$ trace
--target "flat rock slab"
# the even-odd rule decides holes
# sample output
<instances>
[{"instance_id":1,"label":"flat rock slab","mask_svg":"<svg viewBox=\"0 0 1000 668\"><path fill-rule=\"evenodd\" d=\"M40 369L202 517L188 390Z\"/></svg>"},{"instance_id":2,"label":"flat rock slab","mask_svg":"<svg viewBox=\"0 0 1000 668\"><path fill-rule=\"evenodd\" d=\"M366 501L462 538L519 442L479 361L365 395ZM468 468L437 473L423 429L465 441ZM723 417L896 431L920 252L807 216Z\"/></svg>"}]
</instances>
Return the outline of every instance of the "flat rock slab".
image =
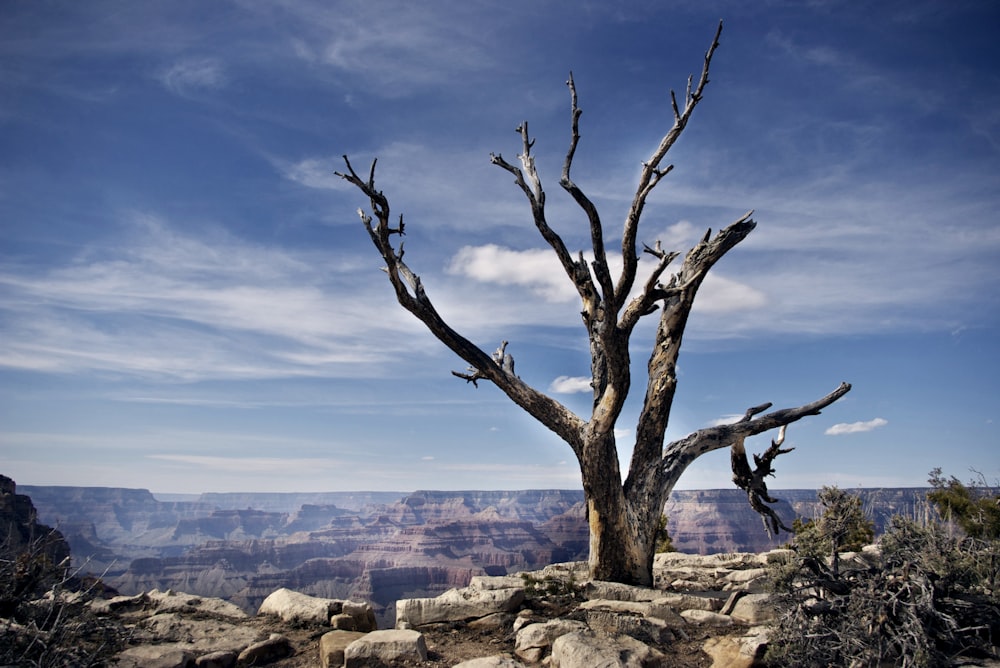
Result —
<instances>
[{"instance_id":1,"label":"flat rock slab","mask_svg":"<svg viewBox=\"0 0 1000 668\"><path fill-rule=\"evenodd\" d=\"M460 589L452 589L434 598L424 598L404 599L397 601L396 616L396 628L410 628L432 623L450 621L462 621L481 618L496 613L516 611L525 598L524 590L520 588L482 589L468 587Z\"/></svg>"},{"instance_id":2,"label":"flat rock slab","mask_svg":"<svg viewBox=\"0 0 1000 668\"><path fill-rule=\"evenodd\" d=\"M696 625L720 627L725 627L732 626L734 622L731 617L723 614L702 610L683 610L680 614L687 622Z\"/></svg>"},{"instance_id":3,"label":"flat rock slab","mask_svg":"<svg viewBox=\"0 0 1000 668\"><path fill-rule=\"evenodd\" d=\"M579 632L561 636L552 644L551 668L643 668L666 665L666 655L633 638L626 636L612 638L585 632Z\"/></svg>"},{"instance_id":4,"label":"flat rock slab","mask_svg":"<svg viewBox=\"0 0 1000 668\"><path fill-rule=\"evenodd\" d=\"M155 614L142 622L143 631L151 634L161 641L184 643L191 651L240 651L261 638L255 629L227 622L222 620L186 617L178 613Z\"/></svg>"}]
</instances>

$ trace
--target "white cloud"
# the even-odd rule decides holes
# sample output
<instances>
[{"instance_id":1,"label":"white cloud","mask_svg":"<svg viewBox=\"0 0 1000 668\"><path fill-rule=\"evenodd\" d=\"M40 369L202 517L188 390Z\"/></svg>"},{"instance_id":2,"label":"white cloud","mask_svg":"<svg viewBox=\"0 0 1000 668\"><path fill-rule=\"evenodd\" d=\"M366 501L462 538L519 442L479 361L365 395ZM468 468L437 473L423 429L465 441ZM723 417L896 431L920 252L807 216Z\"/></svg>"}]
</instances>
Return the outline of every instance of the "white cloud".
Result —
<instances>
[{"instance_id":1,"label":"white cloud","mask_svg":"<svg viewBox=\"0 0 1000 668\"><path fill-rule=\"evenodd\" d=\"M588 393L593 391L591 384L592 379L589 377L579 377L559 376L553 380L549 387L550 392L561 394L584 393Z\"/></svg>"},{"instance_id":2,"label":"white cloud","mask_svg":"<svg viewBox=\"0 0 1000 668\"><path fill-rule=\"evenodd\" d=\"M705 231L697 229L689 220L683 220L667 227L665 231L659 234L655 235L654 239L659 240L664 251L677 251L682 252L696 244Z\"/></svg>"},{"instance_id":3,"label":"white cloud","mask_svg":"<svg viewBox=\"0 0 1000 668\"><path fill-rule=\"evenodd\" d=\"M887 425L888 421L882 418L875 418L868 421L862 421L851 423L838 423L828 428L825 432L826 435L838 435L867 432Z\"/></svg>"},{"instance_id":4,"label":"white cloud","mask_svg":"<svg viewBox=\"0 0 1000 668\"><path fill-rule=\"evenodd\" d=\"M174 64L162 71L159 75L159 79L167 89L178 95L187 96L199 90L216 89L226 86L227 80L223 66L218 60L210 58L200 58L196 59L185 59Z\"/></svg>"},{"instance_id":5,"label":"white cloud","mask_svg":"<svg viewBox=\"0 0 1000 668\"><path fill-rule=\"evenodd\" d=\"M766 305L768 301L764 293L744 283L722 276L717 273L709 273L698 292L693 311L707 313L730 313L736 311L750 311L760 309Z\"/></svg>"},{"instance_id":6,"label":"white cloud","mask_svg":"<svg viewBox=\"0 0 1000 668\"><path fill-rule=\"evenodd\" d=\"M737 422L744 417L742 414L733 414L731 415L726 415L715 419L710 422L710 426L714 427L719 426L733 424Z\"/></svg>"},{"instance_id":7,"label":"white cloud","mask_svg":"<svg viewBox=\"0 0 1000 668\"><path fill-rule=\"evenodd\" d=\"M468 277L480 282L502 285L515 285L528 288L549 302L563 302L572 300L577 297L577 292L560 265L553 251L549 249L532 249L520 251L491 244L480 246L465 246L458 251L451 261L447 269L450 274Z\"/></svg>"}]
</instances>

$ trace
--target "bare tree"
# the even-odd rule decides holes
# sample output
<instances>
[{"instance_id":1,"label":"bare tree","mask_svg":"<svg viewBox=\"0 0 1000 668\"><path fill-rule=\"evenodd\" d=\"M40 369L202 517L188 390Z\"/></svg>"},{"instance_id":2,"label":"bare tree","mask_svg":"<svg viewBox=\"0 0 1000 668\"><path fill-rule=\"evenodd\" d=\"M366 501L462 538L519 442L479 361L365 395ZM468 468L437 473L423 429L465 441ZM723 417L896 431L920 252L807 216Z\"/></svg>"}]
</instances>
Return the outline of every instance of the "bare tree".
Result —
<instances>
[{"instance_id":1,"label":"bare tree","mask_svg":"<svg viewBox=\"0 0 1000 668\"><path fill-rule=\"evenodd\" d=\"M673 487L688 465L704 453L729 446L733 449L734 479L774 531L784 526L763 502L774 502L763 483L774 458L782 452L779 439L751 471L743 445L746 438L817 414L851 389L846 383L811 404L764 413L772 404L751 407L740 422L702 429L665 446L664 437L677 384L676 365L684 330L698 289L712 266L756 227L748 212L713 236L710 229L686 255L680 268L664 281L665 270L680 253L663 250L660 243L642 248L655 262L642 284L637 286L639 224L648 196L673 167L663 160L686 126L707 85L712 56L719 45L720 23L696 82L689 76L683 108L671 90L673 123L643 167L624 225L621 244L622 272L616 277L610 271L602 222L594 204L570 176L579 138L579 120L581 115L572 74L567 82L571 100L571 138L559 183L583 211L589 224L594 259L588 264L581 251L575 258L546 220L546 196L536 169L527 122L516 128L521 140L520 167L493 153L490 161L510 174L528 201L536 228L551 247L582 301L582 318L590 343L593 400L591 418L585 419L515 376L506 341L492 356L454 330L437 312L421 281L403 260L403 243L393 246L393 237L404 235L403 216L393 222L387 197L375 185L375 160L366 178L358 175L345 155L346 173L336 173L362 191L370 201L370 214L359 208L359 215L386 264L385 269L400 304L420 320L439 340L470 365L467 373L452 372L468 381L489 380L523 409L568 443L579 462L589 518L591 576L598 579L650 585L658 519ZM648 367L648 378L627 477L622 481L614 430L632 385L629 340L641 318L660 312Z\"/></svg>"}]
</instances>

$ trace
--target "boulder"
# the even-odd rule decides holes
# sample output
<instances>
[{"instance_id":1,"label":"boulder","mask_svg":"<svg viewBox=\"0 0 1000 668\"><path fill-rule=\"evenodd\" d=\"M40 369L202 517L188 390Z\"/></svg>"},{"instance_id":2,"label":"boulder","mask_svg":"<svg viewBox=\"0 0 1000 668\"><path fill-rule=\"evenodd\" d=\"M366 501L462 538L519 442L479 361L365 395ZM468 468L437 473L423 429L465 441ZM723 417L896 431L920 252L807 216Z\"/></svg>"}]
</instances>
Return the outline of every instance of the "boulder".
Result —
<instances>
[{"instance_id":1,"label":"boulder","mask_svg":"<svg viewBox=\"0 0 1000 668\"><path fill-rule=\"evenodd\" d=\"M519 588L493 589L480 589L468 587L460 589L452 589L434 598L403 599L396 602L396 628L411 628L431 623L450 621L463 621L481 618L499 612L515 612L524 600L524 590Z\"/></svg>"},{"instance_id":2,"label":"boulder","mask_svg":"<svg viewBox=\"0 0 1000 668\"><path fill-rule=\"evenodd\" d=\"M415 662L427 660L427 649L425 640L422 634L413 630L394 629L375 631L369 633L349 644L344 651L345 659L344 668L376 668L394 666L406 661Z\"/></svg>"},{"instance_id":3,"label":"boulder","mask_svg":"<svg viewBox=\"0 0 1000 668\"><path fill-rule=\"evenodd\" d=\"M694 625L706 626L723 627L732 626L734 622L732 617L718 613L702 610L683 610L680 614L686 621Z\"/></svg>"},{"instance_id":4,"label":"boulder","mask_svg":"<svg viewBox=\"0 0 1000 668\"><path fill-rule=\"evenodd\" d=\"M246 666L261 666L291 656L294 652L293 648L289 639L281 634L272 634L268 639L250 645L237 656L237 665L241 667Z\"/></svg>"},{"instance_id":5,"label":"boulder","mask_svg":"<svg viewBox=\"0 0 1000 668\"><path fill-rule=\"evenodd\" d=\"M195 655L190 651L181 649L173 645L141 645L135 647L131 647L119 653L115 665L119 668L195 668Z\"/></svg>"},{"instance_id":6,"label":"boulder","mask_svg":"<svg viewBox=\"0 0 1000 668\"><path fill-rule=\"evenodd\" d=\"M149 601L149 596L145 593L141 593L133 596L127 596L121 595L112 597L108 599L98 598L90 601L88 605L95 614L100 615L120 614L126 612L144 609Z\"/></svg>"},{"instance_id":7,"label":"boulder","mask_svg":"<svg viewBox=\"0 0 1000 668\"><path fill-rule=\"evenodd\" d=\"M649 668L666 665L666 656L660 652L637 640L628 636L611 637L597 636L590 632L577 632L559 636L552 645L551 668L593 668L597 666L604 668Z\"/></svg>"},{"instance_id":8,"label":"boulder","mask_svg":"<svg viewBox=\"0 0 1000 668\"><path fill-rule=\"evenodd\" d=\"M494 613L484 617L470 621L468 627L474 629L499 629L511 626L514 620L514 615L507 613Z\"/></svg>"},{"instance_id":9,"label":"boulder","mask_svg":"<svg viewBox=\"0 0 1000 668\"><path fill-rule=\"evenodd\" d=\"M733 570L720 579L724 584L723 588L727 590L738 589L747 589L757 582L766 578L768 574L767 568L749 568L751 569Z\"/></svg>"},{"instance_id":10,"label":"boulder","mask_svg":"<svg viewBox=\"0 0 1000 668\"><path fill-rule=\"evenodd\" d=\"M774 611L773 607L770 603L770 594L759 593L757 594L748 594L738 599L729 614L733 618L738 621L750 624L760 624L768 621L774 618Z\"/></svg>"},{"instance_id":11,"label":"boulder","mask_svg":"<svg viewBox=\"0 0 1000 668\"><path fill-rule=\"evenodd\" d=\"M713 661L711 668L750 668L759 664L763 657L768 639L768 630L764 627L753 627L742 636L718 636L707 640L703 646L703 650Z\"/></svg>"},{"instance_id":12,"label":"boulder","mask_svg":"<svg viewBox=\"0 0 1000 668\"><path fill-rule=\"evenodd\" d=\"M363 637L366 633L343 630L336 630L324 634L320 639L319 647L320 655L320 663L322 668L340 668L344 665L346 647L355 641Z\"/></svg>"},{"instance_id":13,"label":"boulder","mask_svg":"<svg viewBox=\"0 0 1000 668\"><path fill-rule=\"evenodd\" d=\"M154 605L158 612L176 612L188 614L198 613L238 620L248 619L249 615L236 605L227 601L217 598L195 596L189 594L168 590L164 592L154 589L145 594L145 603Z\"/></svg>"},{"instance_id":14,"label":"boulder","mask_svg":"<svg viewBox=\"0 0 1000 668\"><path fill-rule=\"evenodd\" d=\"M348 600L342 601L341 615L347 615L352 619L354 628L349 630L355 630L361 632L369 632L377 629L377 624L375 615L371 604L367 601L363 602Z\"/></svg>"},{"instance_id":15,"label":"boulder","mask_svg":"<svg viewBox=\"0 0 1000 668\"><path fill-rule=\"evenodd\" d=\"M528 578L520 576L522 574L510 574L499 576L474 576L470 579L468 587L472 588L484 590L519 588L524 586Z\"/></svg>"},{"instance_id":16,"label":"boulder","mask_svg":"<svg viewBox=\"0 0 1000 668\"><path fill-rule=\"evenodd\" d=\"M603 610L621 614L639 615L649 618L655 618L678 625L683 625L683 621L671 607L658 601L635 601L613 600L597 600L586 601L580 604L579 609L586 610Z\"/></svg>"},{"instance_id":17,"label":"boulder","mask_svg":"<svg viewBox=\"0 0 1000 668\"><path fill-rule=\"evenodd\" d=\"M702 649L712 660L710 668L751 668L754 661L753 657L742 656L740 644L736 639L726 636L719 636L707 640Z\"/></svg>"},{"instance_id":18,"label":"boulder","mask_svg":"<svg viewBox=\"0 0 1000 668\"><path fill-rule=\"evenodd\" d=\"M718 612L723 607L724 601L719 598L708 596L700 596L695 594L679 593L669 593L663 596L661 591L661 598L655 599L655 603L668 606L673 609L678 611L682 610L693 609L708 610Z\"/></svg>"},{"instance_id":19,"label":"boulder","mask_svg":"<svg viewBox=\"0 0 1000 668\"><path fill-rule=\"evenodd\" d=\"M263 601L258 610L258 614L276 616L287 622L328 625L332 615L341 613L343 608L343 601L334 599L319 598L296 592L286 588L282 588L273 592Z\"/></svg>"},{"instance_id":20,"label":"boulder","mask_svg":"<svg viewBox=\"0 0 1000 668\"><path fill-rule=\"evenodd\" d=\"M231 651L215 651L197 658L195 662L196 668L235 668L239 653Z\"/></svg>"},{"instance_id":21,"label":"boulder","mask_svg":"<svg viewBox=\"0 0 1000 668\"><path fill-rule=\"evenodd\" d=\"M669 624L662 619L622 614L604 610L589 610L585 616L587 625L591 630L603 635L610 636L626 635L648 644L656 645L669 643L674 639L674 635ZM683 625L683 619L678 617L679 622Z\"/></svg>"},{"instance_id":22,"label":"boulder","mask_svg":"<svg viewBox=\"0 0 1000 668\"><path fill-rule=\"evenodd\" d=\"M454 665L453 668L526 668L526 665L506 655L496 655L498 656L485 657L468 660Z\"/></svg>"},{"instance_id":23,"label":"boulder","mask_svg":"<svg viewBox=\"0 0 1000 668\"><path fill-rule=\"evenodd\" d=\"M544 623L534 623L523 627L516 634L514 654L528 663L538 663L548 654L554 641L561 636L570 633L585 631L587 627L585 623L579 621L555 619Z\"/></svg>"},{"instance_id":24,"label":"boulder","mask_svg":"<svg viewBox=\"0 0 1000 668\"><path fill-rule=\"evenodd\" d=\"M520 611L515 617L512 623L512 630L515 634L522 628L532 623L538 623L541 621L535 617L534 613L530 610L525 609Z\"/></svg>"},{"instance_id":25,"label":"boulder","mask_svg":"<svg viewBox=\"0 0 1000 668\"><path fill-rule=\"evenodd\" d=\"M627 601L651 601L663 597L663 592L652 588L635 586L612 582L594 580L586 583L582 590L587 599L597 599Z\"/></svg>"}]
</instances>

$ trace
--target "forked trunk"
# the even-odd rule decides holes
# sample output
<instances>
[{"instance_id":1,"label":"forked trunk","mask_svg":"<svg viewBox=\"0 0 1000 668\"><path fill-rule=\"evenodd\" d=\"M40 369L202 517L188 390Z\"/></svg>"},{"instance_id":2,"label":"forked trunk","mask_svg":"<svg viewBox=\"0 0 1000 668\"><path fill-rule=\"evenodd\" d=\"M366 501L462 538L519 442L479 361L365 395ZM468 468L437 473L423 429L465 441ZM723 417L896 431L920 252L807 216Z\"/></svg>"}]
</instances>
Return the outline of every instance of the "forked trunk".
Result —
<instances>
[{"instance_id":1,"label":"forked trunk","mask_svg":"<svg viewBox=\"0 0 1000 668\"><path fill-rule=\"evenodd\" d=\"M590 539L589 566L592 579L644 586L652 586L653 535L648 524L637 521L637 514L627 500L622 486L616 449L604 441L613 439L613 435L586 444L581 469L587 508Z\"/></svg>"},{"instance_id":2,"label":"forked trunk","mask_svg":"<svg viewBox=\"0 0 1000 668\"><path fill-rule=\"evenodd\" d=\"M590 536L590 576L596 580L608 581L648 587L652 585L652 556L637 539L634 528L630 526L623 510L609 508L605 498L591 497L587 501Z\"/></svg>"}]
</instances>

